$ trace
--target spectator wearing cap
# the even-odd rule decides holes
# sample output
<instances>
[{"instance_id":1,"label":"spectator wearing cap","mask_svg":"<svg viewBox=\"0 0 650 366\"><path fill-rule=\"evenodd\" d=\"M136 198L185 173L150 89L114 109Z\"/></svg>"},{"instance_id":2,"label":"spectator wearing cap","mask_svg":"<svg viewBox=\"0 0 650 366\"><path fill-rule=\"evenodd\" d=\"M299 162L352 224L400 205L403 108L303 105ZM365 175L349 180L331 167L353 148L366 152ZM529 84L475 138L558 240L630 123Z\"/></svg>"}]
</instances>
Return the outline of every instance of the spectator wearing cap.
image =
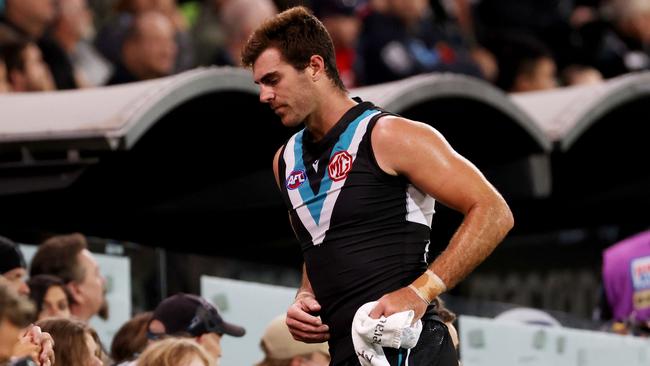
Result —
<instances>
[{"instance_id":1,"label":"spectator wearing cap","mask_svg":"<svg viewBox=\"0 0 650 366\"><path fill-rule=\"evenodd\" d=\"M241 338L245 333L245 328L224 321L217 308L199 296L183 293L179 293L162 301L155 310L148 328L148 339L155 340L167 336L191 337L208 352L217 364L222 354L220 342L224 334Z\"/></svg>"},{"instance_id":2,"label":"spectator wearing cap","mask_svg":"<svg viewBox=\"0 0 650 366\"><path fill-rule=\"evenodd\" d=\"M356 49L361 28L361 21L357 15L357 9L362 1L359 0L313 0L312 5L315 15L320 19L330 35L335 49L337 68L342 81L346 88L350 89L356 86L356 81L355 70L357 58Z\"/></svg>"},{"instance_id":3,"label":"spectator wearing cap","mask_svg":"<svg viewBox=\"0 0 650 366\"><path fill-rule=\"evenodd\" d=\"M62 279L71 295L73 301L70 305L70 309L73 316L83 321L87 321L95 315L99 313L106 304L104 293L105 280L99 271L99 267L93 255L87 248L86 238L82 234L77 233L73 234L54 236L40 245L31 262L30 275L34 276L42 274L48 274L56 276Z\"/></svg>"},{"instance_id":4,"label":"spectator wearing cap","mask_svg":"<svg viewBox=\"0 0 650 366\"><path fill-rule=\"evenodd\" d=\"M18 342L22 330L34 320L35 312L34 306L25 297L18 294L7 281L0 281L0 365L11 357L15 355L14 350Z\"/></svg>"},{"instance_id":5,"label":"spectator wearing cap","mask_svg":"<svg viewBox=\"0 0 650 366\"><path fill-rule=\"evenodd\" d=\"M21 252L17 245L12 240L0 236L0 275L6 279L8 284L18 293L25 296L29 294L29 288L25 280L27 273L25 261Z\"/></svg>"},{"instance_id":6,"label":"spectator wearing cap","mask_svg":"<svg viewBox=\"0 0 650 366\"><path fill-rule=\"evenodd\" d=\"M24 296L17 293L4 277L0 276L0 366L9 357L13 359L31 358L40 365L53 366L55 357L53 348L54 342L50 334L41 330L37 325L29 325L35 318L35 310L33 304Z\"/></svg>"},{"instance_id":7,"label":"spectator wearing cap","mask_svg":"<svg viewBox=\"0 0 650 366\"><path fill-rule=\"evenodd\" d=\"M305 343L294 340L286 324L286 313L273 319L268 325L262 337L260 345L266 357L259 363L255 366L325 366L329 365L330 359L327 343Z\"/></svg>"}]
</instances>

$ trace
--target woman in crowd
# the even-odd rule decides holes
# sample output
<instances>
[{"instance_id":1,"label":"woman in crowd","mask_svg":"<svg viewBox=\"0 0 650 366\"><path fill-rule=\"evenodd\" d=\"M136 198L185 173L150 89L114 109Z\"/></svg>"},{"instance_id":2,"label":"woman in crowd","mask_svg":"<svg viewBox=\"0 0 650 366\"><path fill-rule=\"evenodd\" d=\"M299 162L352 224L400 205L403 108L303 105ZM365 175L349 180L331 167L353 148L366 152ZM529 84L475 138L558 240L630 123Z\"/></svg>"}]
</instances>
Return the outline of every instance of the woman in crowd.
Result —
<instances>
[{"instance_id":1,"label":"woman in crowd","mask_svg":"<svg viewBox=\"0 0 650 366\"><path fill-rule=\"evenodd\" d=\"M27 284L30 289L30 298L37 307L38 316L38 320L46 319L51 317L70 318L71 315L70 310L71 297L62 280L57 277L49 275L38 275L29 279Z\"/></svg>"},{"instance_id":2,"label":"woman in crowd","mask_svg":"<svg viewBox=\"0 0 650 366\"><path fill-rule=\"evenodd\" d=\"M103 366L102 357L102 353L98 337L95 331L83 322L77 320L61 318L53 318L39 321L37 324L44 331L50 333L54 340L55 344L55 358L56 366Z\"/></svg>"},{"instance_id":3,"label":"woman in crowd","mask_svg":"<svg viewBox=\"0 0 650 366\"><path fill-rule=\"evenodd\" d=\"M111 357L115 364L119 364L130 361L138 357L148 344L147 333L147 327L153 316L153 312L146 312L137 315L122 325L115 335L110 349Z\"/></svg>"},{"instance_id":4,"label":"woman in crowd","mask_svg":"<svg viewBox=\"0 0 650 366\"><path fill-rule=\"evenodd\" d=\"M210 364L210 357L204 349L198 344L192 340L181 338L170 338L153 343L147 348L137 361L137 366L214 366Z\"/></svg>"}]
</instances>

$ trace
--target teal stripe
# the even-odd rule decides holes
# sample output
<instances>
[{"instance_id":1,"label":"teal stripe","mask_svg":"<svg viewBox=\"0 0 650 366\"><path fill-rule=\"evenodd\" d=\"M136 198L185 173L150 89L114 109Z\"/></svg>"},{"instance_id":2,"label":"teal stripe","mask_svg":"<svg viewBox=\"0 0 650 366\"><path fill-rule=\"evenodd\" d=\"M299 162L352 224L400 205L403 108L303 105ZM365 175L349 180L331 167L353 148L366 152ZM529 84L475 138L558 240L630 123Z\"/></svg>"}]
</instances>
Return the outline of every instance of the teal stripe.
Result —
<instances>
[{"instance_id":1,"label":"teal stripe","mask_svg":"<svg viewBox=\"0 0 650 366\"><path fill-rule=\"evenodd\" d=\"M320 225L320 221L323 205L328 192L332 184L329 174L325 173L324 175L317 195L314 195L313 191L310 186L308 178L299 188L299 192L303 201L307 206L312 217L317 225ZM349 148L357 128L361 121L372 114L379 113L377 110L367 110L350 123L344 132L340 136L331 153L330 158L338 152L345 151ZM295 163L294 170L302 170L307 171L303 160L302 143L304 129L296 135L295 140L294 149ZM320 167L327 170L327 165Z\"/></svg>"}]
</instances>

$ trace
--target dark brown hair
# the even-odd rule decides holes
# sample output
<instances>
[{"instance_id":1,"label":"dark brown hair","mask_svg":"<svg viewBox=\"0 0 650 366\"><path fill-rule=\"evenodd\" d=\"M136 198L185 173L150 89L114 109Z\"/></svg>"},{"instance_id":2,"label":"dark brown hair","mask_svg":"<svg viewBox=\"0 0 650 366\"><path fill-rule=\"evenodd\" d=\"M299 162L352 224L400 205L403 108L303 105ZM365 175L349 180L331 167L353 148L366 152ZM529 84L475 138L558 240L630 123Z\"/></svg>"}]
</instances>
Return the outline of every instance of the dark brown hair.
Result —
<instances>
[{"instance_id":1,"label":"dark brown hair","mask_svg":"<svg viewBox=\"0 0 650 366\"><path fill-rule=\"evenodd\" d=\"M64 283L77 282L82 282L86 275L84 269L80 264L77 257L87 246L86 238L82 234L74 233L74 234L54 236L42 243L39 247L31 262L30 276L42 274L48 274L56 276L62 279Z\"/></svg>"},{"instance_id":2,"label":"dark brown hair","mask_svg":"<svg viewBox=\"0 0 650 366\"><path fill-rule=\"evenodd\" d=\"M263 23L250 37L242 52L242 64L247 67L251 67L262 53L269 48L275 48L279 50L284 60L297 70L302 71L309 65L310 60L313 55L320 55L324 60L326 74L335 86L343 91L347 91L341 80L337 68L334 47L329 34L322 23L304 7L294 7L279 14Z\"/></svg>"},{"instance_id":3,"label":"dark brown hair","mask_svg":"<svg viewBox=\"0 0 650 366\"><path fill-rule=\"evenodd\" d=\"M55 345L54 350L55 352L56 366L75 366L87 364L88 360L92 356L89 352L86 342L86 334L90 334L96 343L98 339L96 332L86 324L78 320L59 318L52 318L39 321L36 324L45 332L50 333L54 340ZM98 342L98 349L102 348Z\"/></svg>"},{"instance_id":4,"label":"dark brown hair","mask_svg":"<svg viewBox=\"0 0 650 366\"><path fill-rule=\"evenodd\" d=\"M48 291L51 287L60 287L64 293L70 305L74 302L72 295L61 279L55 276L45 274L31 277L27 282L30 292L29 297L37 307L37 312L40 313L43 309L43 303Z\"/></svg>"},{"instance_id":5,"label":"dark brown hair","mask_svg":"<svg viewBox=\"0 0 650 366\"><path fill-rule=\"evenodd\" d=\"M137 315L122 325L115 335L112 342L110 351L112 360L117 364L134 359L144 350L148 343L147 334L148 325L153 316L153 312L146 312Z\"/></svg>"}]
</instances>

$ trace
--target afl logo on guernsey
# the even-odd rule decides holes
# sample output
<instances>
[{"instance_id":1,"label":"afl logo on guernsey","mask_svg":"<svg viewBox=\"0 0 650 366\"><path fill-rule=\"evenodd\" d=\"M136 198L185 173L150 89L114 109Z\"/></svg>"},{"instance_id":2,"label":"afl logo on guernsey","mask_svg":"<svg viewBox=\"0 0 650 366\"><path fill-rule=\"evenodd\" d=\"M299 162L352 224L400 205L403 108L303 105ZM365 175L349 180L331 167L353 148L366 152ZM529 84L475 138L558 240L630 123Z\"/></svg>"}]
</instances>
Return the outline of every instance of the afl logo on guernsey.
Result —
<instances>
[{"instance_id":1,"label":"afl logo on guernsey","mask_svg":"<svg viewBox=\"0 0 650 366\"><path fill-rule=\"evenodd\" d=\"M328 168L328 173L330 178L334 181L339 181L345 179L350 171L352 167L352 156L346 151L340 151L333 155L329 163Z\"/></svg>"},{"instance_id":2,"label":"afl logo on guernsey","mask_svg":"<svg viewBox=\"0 0 650 366\"><path fill-rule=\"evenodd\" d=\"M287 189L292 190L296 189L297 188L303 184L306 180L306 176L305 171L301 170L295 170L291 172L286 181L286 185Z\"/></svg>"}]
</instances>

